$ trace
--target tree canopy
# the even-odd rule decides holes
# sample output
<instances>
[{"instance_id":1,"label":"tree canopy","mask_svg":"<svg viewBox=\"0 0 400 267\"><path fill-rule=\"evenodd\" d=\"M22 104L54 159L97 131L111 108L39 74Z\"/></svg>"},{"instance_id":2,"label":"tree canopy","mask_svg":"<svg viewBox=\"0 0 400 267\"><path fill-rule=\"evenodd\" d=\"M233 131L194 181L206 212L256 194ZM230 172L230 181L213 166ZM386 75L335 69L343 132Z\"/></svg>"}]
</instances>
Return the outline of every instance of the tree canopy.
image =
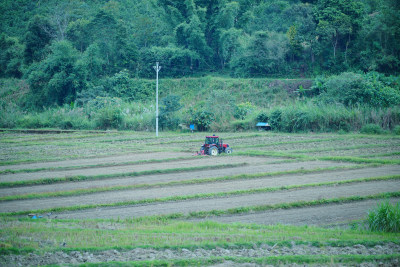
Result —
<instances>
[{"instance_id":1,"label":"tree canopy","mask_svg":"<svg viewBox=\"0 0 400 267\"><path fill-rule=\"evenodd\" d=\"M78 0L20 1L5 0L0 2L0 77L24 78L28 81L32 91L36 96L35 105L48 105L68 103L75 100L78 93L101 88L103 94L124 89L115 80L118 75L146 78L154 77L153 64L158 60L163 67L162 77L198 76L208 73L219 73L236 77L297 76L312 76L320 74L338 74L343 72L372 71L397 75L400 69L400 6L397 0L312 0L255 0L187 0L183 1L171 0L94 0L88 1Z\"/></svg>"}]
</instances>

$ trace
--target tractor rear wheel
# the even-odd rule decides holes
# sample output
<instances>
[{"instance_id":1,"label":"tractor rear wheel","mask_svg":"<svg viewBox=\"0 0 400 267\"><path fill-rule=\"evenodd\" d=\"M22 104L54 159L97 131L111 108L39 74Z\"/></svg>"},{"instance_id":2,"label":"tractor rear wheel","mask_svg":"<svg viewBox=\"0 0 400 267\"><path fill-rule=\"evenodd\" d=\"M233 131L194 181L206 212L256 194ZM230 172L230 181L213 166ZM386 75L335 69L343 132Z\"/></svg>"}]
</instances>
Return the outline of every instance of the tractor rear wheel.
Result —
<instances>
[{"instance_id":1,"label":"tractor rear wheel","mask_svg":"<svg viewBox=\"0 0 400 267\"><path fill-rule=\"evenodd\" d=\"M225 153L227 154L231 154L232 152L232 148L229 147L225 149Z\"/></svg>"},{"instance_id":2,"label":"tractor rear wheel","mask_svg":"<svg viewBox=\"0 0 400 267\"><path fill-rule=\"evenodd\" d=\"M209 155L214 156L218 155L218 148L214 146L212 147L210 147L208 153L209 151Z\"/></svg>"}]
</instances>

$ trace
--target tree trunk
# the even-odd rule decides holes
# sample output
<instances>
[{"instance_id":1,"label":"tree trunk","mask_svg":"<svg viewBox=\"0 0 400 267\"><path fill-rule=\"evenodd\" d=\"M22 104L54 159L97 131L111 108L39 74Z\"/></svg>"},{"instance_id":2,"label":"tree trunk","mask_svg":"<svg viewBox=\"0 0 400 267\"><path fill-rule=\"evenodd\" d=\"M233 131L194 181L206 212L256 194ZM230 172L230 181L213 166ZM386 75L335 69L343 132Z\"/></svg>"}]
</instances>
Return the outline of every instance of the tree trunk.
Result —
<instances>
[{"instance_id":1,"label":"tree trunk","mask_svg":"<svg viewBox=\"0 0 400 267\"><path fill-rule=\"evenodd\" d=\"M345 63L347 63L347 55L348 47L350 43L351 39L350 32L348 36L348 41L346 42L345 55Z\"/></svg>"},{"instance_id":2,"label":"tree trunk","mask_svg":"<svg viewBox=\"0 0 400 267\"><path fill-rule=\"evenodd\" d=\"M335 30L335 34L333 38L334 38L334 41L332 45L333 45L334 55L334 60L336 57L336 52L338 40L338 35L337 30Z\"/></svg>"}]
</instances>

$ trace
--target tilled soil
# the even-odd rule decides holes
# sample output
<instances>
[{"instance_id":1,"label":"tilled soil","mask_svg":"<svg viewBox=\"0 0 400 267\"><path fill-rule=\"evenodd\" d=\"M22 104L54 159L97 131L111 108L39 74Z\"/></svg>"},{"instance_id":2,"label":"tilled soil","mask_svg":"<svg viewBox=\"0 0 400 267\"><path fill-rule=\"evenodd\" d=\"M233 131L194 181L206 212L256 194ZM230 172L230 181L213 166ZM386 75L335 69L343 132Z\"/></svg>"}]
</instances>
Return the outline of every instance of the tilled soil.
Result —
<instances>
[{"instance_id":1,"label":"tilled soil","mask_svg":"<svg viewBox=\"0 0 400 267\"><path fill-rule=\"evenodd\" d=\"M192 155L191 153L181 152L158 152L156 153L137 153L127 154L112 156L99 157L93 158L86 158L70 160L59 161L45 162L32 163L26 164L10 165L0 166L0 171L9 170L37 169L42 168L72 167L76 166L80 166L102 164L115 164L123 162L127 162L147 160L155 160L171 158L184 157L188 157Z\"/></svg>"},{"instance_id":2,"label":"tilled soil","mask_svg":"<svg viewBox=\"0 0 400 267\"><path fill-rule=\"evenodd\" d=\"M305 225L329 225L346 224L350 221L357 220L361 218L366 218L369 210L374 209L381 200L366 200L364 201L360 201L348 203L324 205L323 206L307 207L303 208L274 210L257 213L247 214L241 214L216 217L209 217L206 219L194 219L195 221L210 220L225 223L239 222L242 223L251 223L271 225L276 224ZM400 201L400 198L393 198L390 202L394 204Z\"/></svg>"},{"instance_id":3,"label":"tilled soil","mask_svg":"<svg viewBox=\"0 0 400 267\"><path fill-rule=\"evenodd\" d=\"M266 177L248 180L226 181L202 184L196 184L176 186L171 186L151 188L144 188L129 190L103 192L91 194L68 197L62 197L42 199L21 200L9 202L0 202L0 211L5 212L13 211L32 210L37 208L44 209L85 204L104 204L118 202L143 200L169 197L210 193L227 192L272 187L278 187L292 185L297 185L350 180L360 178L365 178L399 173L400 166L390 166L388 167L372 168L341 171L326 173L318 173L299 175L290 175Z\"/></svg>"},{"instance_id":4,"label":"tilled soil","mask_svg":"<svg viewBox=\"0 0 400 267\"><path fill-rule=\"evenodd\" d=\"M15 144L8 144L12 139L0 144L6 150L0 153L7 159L24 160L56 160L57 158L78 157L81 159L0 166L0 171L43 168L70 167L75 169L17 173L0 175L0 182L25 181L47 178L58 178L82 175L89 176L160 170L177 169L175 173L118 177L32 186L13 187L0 189L0 196L52 192L115 186L148 185L221 177L242 174L272 173L301 170L316 170L320 168L361 166L357 164L325 161L288 162L283 158L249 157L242 156L224 157L207 157L189 158L202 143L197 141L204 138L203 134L165 136L158 138L152 138L146 133L137 135L133 134L104 135L63 139L58 136L40 136L20 135L22 141ZM276 175L253 179L231 180L209 183L185 185L161 185L157 187L103 192L74 196L0 202L0 212L23 211L92 204L110 204L122 202L210 193L220 193L233 191L339 181L400 174L400 165L385 165L380 167L330 171L326 170L308 174ZM364 196L387 192L399 192L400 186L398 180L358 183L335 186L312 187L292 190L214 198L169 202L160 202L146 205L126 206L60 213L58 218L108 218L142 216L208 210L216 209L223 210L236 207L271 204L352 196ZM256 150L259 143L258 149L298 153L303 150L309 155L366 155L375 153L382 154L397 151L400 140L395 138L381 138L369 137L345 138L335 135L312 134L302 135L268 134L238 134L234 133L225 139L236 151ZM333 222L362 216L356 212L340 217L335 212L325 213L322 206L309 214L309 218L325 214L327 219L314 219L315 223ZM124 165L128 162L157 159L168 159L186 156L186 158L167 162ZM282 222L296 224L300 217L290 216L296 209L291 209L280 215ZM217 165L244 163L248 165L222 169ZM122 165L118 166L78 168L78 167L97 164ZM178 171L189 167L202 167L202 170ZM358 145L373 145L369 148L353 148ZM155 151L168 151L169 147L171 152L144 152L144 150ZM255 216L253 220L268 224ZM329 151L310 152L325 148ZM114 153L105 156L107 152Z\"/></svg>"},{"instance_id":5,"label":"tilled soil","mask_svg":"<svg viewBox=\"0 0 400 267\"><path fill-rule=\"evenodd\" d=\"M264 193L245 195L233 196L225 198L216 198L193 200L177 202L155 203L145 205L129 206L95 209L72 212L58 213L58 218L78 219L91 218L119 218L137 217L176 213L182 213L187 214L191 212L218 210L224 210L232 208L261 205L269 205L302 201L309 201L326 198L334 198L354 196L365 196L380 193L397 191L400 187L400 181L397 180L393 181L366 182L359 184L352 184L340 185L335 187L329 186L325 187L311 188Z\"/></svg>"},{"instance_id":6,"label":"tilled soil","mask_svg":"<svg viewBox=\"0 0 400 267\"><path fill-rule=\"evenodd\" d=\"M217 247L212 249L205 249L201 248L187 249L185 248L176 250L166 249L137 248L130 250L124 250L120 251L114 250L97 251L93 252L78 251L62 252L64 251L50 252L46 252L42 255L31 253L24 255L0 255L0 266L32 266L56 264L58 265L71 264L80 264L118 261L119 262L151 260L195 259L209 258L216 257L237 257L254 258L280 256L309 255L327 255L331 256L340 255L391 255L400 253L400 245L392 243L390 243L369 247L359 244L341 247L329 246L318 247L310 245L297 245L293 242L291 247L286 246L262 244L251 248L238 247L226 248ZM384 263L378 265L380 266L398 266L400 260L394 259ZM215 266L261 266L259 265L236 265L234 262L228 261L221 265Z\"/></svg>"},{"instance_id":7,"label":"tilled soil","mask_svg":"<svg viewBox=\"0 0 400 267\"><path fill-rule=\"evenodd\" d=\"M221 157L216 160L210 157L200 157L197 159L185 161L185 160L166 162L158 163L136 164L119 166L105 167L97 167L80 169L57 171L48 171L28 173L5 174L0 176L0 181L5 182L20 181L33 180L47 178L54 178L74 176L84 175L89 176L117 174L131 172L137 172L155 170L177 169L180 168L199 167L204 166L204 168L215 165L234 164L250 162L253 164L282 160L275 158L259 158L239 157Z\"/></svg>"},{"instance_id":8,"label":"tilled soil","mask_svg":"<svg viewBox=\"0 0 400 267\"><path fill-rule=\"evenodd\" d=\"M279 162L279 160L269 158L263 158L259 159L251 157L252 162L248 166L214 169L211 170L206 167L202 170L164 174L147 175L131 177L124 177L91 181L86 181L32 186L0 189L0 196L6 196L18 194L22 194L46 192L51 192L103 187L131 185L147 184L166 183L176 181L184 181L197 179L214 178L242 174L252 174L268 172L268 173L298 170L310 170L322 168L337 167L356 166L355 164L323 161L319 161L282 163L275 163L251 165L259 161L264 162L268 160L275 162ZM367 175L377 176L393 174L399 173L399 167L386 167L379 168L369 168L363 173ZM342 171L340 175L345 176L347 171ZM348 177L352 177L351 171Z\"/></svg>"}]
</instances>

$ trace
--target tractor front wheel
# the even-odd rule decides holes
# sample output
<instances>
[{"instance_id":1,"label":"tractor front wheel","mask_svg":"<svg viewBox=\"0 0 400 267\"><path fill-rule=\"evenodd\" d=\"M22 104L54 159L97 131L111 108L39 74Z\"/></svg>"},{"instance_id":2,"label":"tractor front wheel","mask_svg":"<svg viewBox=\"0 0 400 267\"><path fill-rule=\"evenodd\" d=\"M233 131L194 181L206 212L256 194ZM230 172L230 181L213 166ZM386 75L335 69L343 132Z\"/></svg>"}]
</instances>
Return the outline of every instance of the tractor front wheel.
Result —
<instances>
[{"instance_id":1,"label":"tractor front wheel","mask_svg":"<svg viewBox=\"0 0 400 267\"><path fill-rule=\"evenodd\" d=\"M229 148L229 147L225 149L225 153L227 154L231 154L232 152L232 148Z\"/></svg>"},{"instance_id":2,"label":"tractor front wheel","mask_svg":"<svg viewBox=\"0 0 400 267\"><path fill-rule=\"evenodd\" d=\"M214 146L212 147L210 147L209 150L209 155L213 156L217 156L218 154L218 148Z\"/></svg>"}]
</instances>

